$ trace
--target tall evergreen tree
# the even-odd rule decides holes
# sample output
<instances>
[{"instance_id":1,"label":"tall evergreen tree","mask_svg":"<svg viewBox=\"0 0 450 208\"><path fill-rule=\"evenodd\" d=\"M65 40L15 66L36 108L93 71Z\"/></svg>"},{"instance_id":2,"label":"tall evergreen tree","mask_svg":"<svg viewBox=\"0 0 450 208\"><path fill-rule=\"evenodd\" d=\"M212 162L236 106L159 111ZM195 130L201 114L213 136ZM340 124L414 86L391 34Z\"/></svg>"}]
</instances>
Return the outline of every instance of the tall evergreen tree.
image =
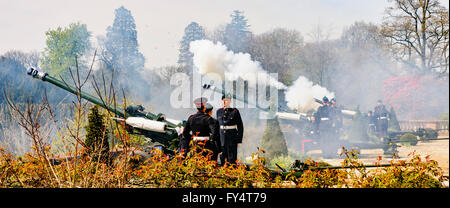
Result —
<instances>
[{"instance_id":1,"label":"tall evergreen tree","mask_svg":"<svg viewBox=\"0 0 450 208\"><path fill-rule=\"evenodd\" d=\"M134 19L130 11L122 6L115 10L115 18L112 26L107 27L106 39L102 40L103 44L103 49L101 53L101 60L105 65L107 70L112 71L114 70L114 79L115 87L123 88L126 93L131 95L138 94L147 98L149 85L142 79L141 73L144 67L145 62L145 58L142 53L138 51L138 46L136 26Z\"/></svg>"},{"instance_id":2,"label":"tall evergreen tree","mask_svg":"<svg viewBox=\"0 0 450 208\"><path fill-rule=\"evenodd\" d=\"M266 128L261 141L261 148L266 151L267 159L270 159L268 160L275 158L279 156L285 156L289 153L288 152L286 141L283 133L281 130L279 122L277 117L276 117L272 119L267 119Z\"/></svg>"},{"instance_id":3,"label":"tall evergreen tree","mask_svg":"<svg viewBox=\"0 0 450 208\"><path fill-rule=\"evenodd\" d=\"M236 10L230 15L232 19L231 23L227 24L224 33L224 44L231 50L236 53L241 52L246 53L249 51L250 43L252 36L250 29L249 30L250 25L248 25L247 20L243 15L242 11Z\"/></svg>"},{"instance_id":4,"label":"tall evergreen tree","mask_svg":"<svg viewBox=\"0 0 450 208\"><path fill-rule=\"evenodd\" d=\"M185 72L189 75L193 74L192 73L193 67L193 53L189 51L191 42L197 40L205 39L205 33L203 28L199 24L195 22L191 22L185 29L184 31L185 31L184 35L180 43L179 54L178 63L184 72Z\"/></svg>"}]
</instances>

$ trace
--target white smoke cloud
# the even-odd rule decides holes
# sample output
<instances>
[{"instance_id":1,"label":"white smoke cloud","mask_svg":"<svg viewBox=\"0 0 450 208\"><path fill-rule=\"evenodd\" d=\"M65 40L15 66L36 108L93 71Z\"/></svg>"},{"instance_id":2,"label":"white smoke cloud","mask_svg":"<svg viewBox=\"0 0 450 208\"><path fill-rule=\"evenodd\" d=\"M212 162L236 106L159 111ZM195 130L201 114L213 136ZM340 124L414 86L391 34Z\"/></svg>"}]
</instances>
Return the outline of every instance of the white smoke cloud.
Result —
<instances>
[{"instance_id":1,"label":"white smoke cloud","mask_svg":"<svg viewBox=\"0 0 450 208\"><path fill-rule=\"evenodd\" d=\"M259 62L251 60L250 54L246 53L237 53L227 50L226 46L219 42L216 44L209 40L198 40L190 43L190 50L193 54L193 62L201 74L215 73L224 80L236 80L240 78L249 82L249 86L256 86L258 77L267 79L270 85L279 89L286 89L285 85L279 82L268 74L261 66Z\"/></svg>"},{"instance_id":2,"label":"white smoke cloud","mask_svg":"<svg viewBox=\"0 0 450 208\"><path fill-rule=\"evenodd\" d=\"M335 97L334 93L330 92L325 88L319 85L315 85L309 80L305 77L301 76L294 82L294 84L287 89L285 93L285 97L287 102L287 106L292 109L298 109L302 112L306 112L312 109L316 109L321 105L314 101L314 97L321 100L325 95L330 99Z\"/></svg>"}]
</instances>

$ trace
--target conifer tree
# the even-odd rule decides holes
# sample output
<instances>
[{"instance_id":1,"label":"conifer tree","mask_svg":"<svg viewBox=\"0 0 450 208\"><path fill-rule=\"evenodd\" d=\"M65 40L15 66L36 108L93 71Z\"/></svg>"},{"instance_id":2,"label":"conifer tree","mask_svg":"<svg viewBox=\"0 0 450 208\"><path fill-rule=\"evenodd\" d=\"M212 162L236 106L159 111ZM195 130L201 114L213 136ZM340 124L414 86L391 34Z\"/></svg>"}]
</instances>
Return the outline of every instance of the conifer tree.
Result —
<instances>
[{"instance_id":1,"label":"conifer tree","mask_svg":"<svg viewBox=\"0 0 450 208\"><path fill-rule=\"evenodd\" d=\"M138 47L137 34L135 22L130 10L123 7L123 6L115 10L115 18L112 26L109 26L107 29L106 39L104 45L105 49L103 52L103 61L105 61L109 69L113 69L117 72L125 72L123 73L133 72L141 70L144 66L145 60L144 56L139 52Z\"/></svg>"},{"instance_id":2,"label":"conifer tree","mask_svg":"<svg viewBox=\"0 0 450 208\"><path fill-rule=\"evenodd\" d=\"M232 19L231 23L227 24L224 33L224 43L227 47L229 49L236 53L241 52L245 53L249 52L249 48L252 34L249 28L251 26L247 24L247 19L243 15L242 11L236 10L230 15Z\"/></svg>"},{"instance_id":3,"label":"conifer tree","mask_svg":"<svg viewBox=\"0 0 450 208\"><path fill-rule=\"evenodd\" d=\"M265 149L267 159L271 159L275 158L279 156L286 156L288 153L288 151L285 138L283 133L281 130L279 122L277 117L271 119L267 119L266 128L261 141L261 147L264 151Z\"/></svg>"},{"instance_id":4,"label":"conifer tree","mask_svg":"<svg viewBox=\"0 0 450 208\"><path fill-rule=\"evenodd\" d=\"M142 78L141 73L144 70L145 58L138 48L137 31L135 21L130 11L122 6L115 10L115 16L113 24L107 28L106 38L99 40L101 43L103 48L100 59L104 64L109 73L105 73L108 79L112 71L114 71L114 76L113 80L114 86L120 89L123 89L127 96L139 96L139 98L144 100L149 98L149 86L146 81Z\"/></svg>"},{"instance_id":5,"label":"conifer tree","mask_svg":"<svg viewBox=\"0 0 450 208\"><path fill-rule=\"evenodd\" d=\"M189 51L190 47L190 43L193 41L198 40L205 39L205 33L203 28L199 24L195 22L191 22L185 29L184 32L185 32L183 37L181 41L180 42L179 54L178 63L181 67L183 71L190 75L192 74L193 66L193 53Z\"/></svg>"},{"instance_id":6,"label":"conifer tree","mask_svg":"<svg viewBox=\"0 0 450 208\"><path fill-rule=\"evenodd\" d=\"M108 158L109 148L108 135L108 131L106 125L104 121L104 115L100 113L98 105L94 105L90 110L88 117L88 124L85 128L87 132L85 142L86 145L89 149L87 153L91 155L94 161L104 161Z\"/></svg>"}]
</instances>

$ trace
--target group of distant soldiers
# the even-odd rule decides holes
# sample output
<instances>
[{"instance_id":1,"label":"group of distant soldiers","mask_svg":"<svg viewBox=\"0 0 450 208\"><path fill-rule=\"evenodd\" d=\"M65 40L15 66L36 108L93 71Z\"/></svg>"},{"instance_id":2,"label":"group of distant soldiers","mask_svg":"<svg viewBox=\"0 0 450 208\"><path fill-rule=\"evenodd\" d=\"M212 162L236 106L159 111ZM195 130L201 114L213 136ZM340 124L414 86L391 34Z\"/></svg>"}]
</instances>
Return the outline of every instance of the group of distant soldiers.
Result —
<instances>
[{"instance_id":1,"label":"group of distant soldiers","mask_svg":"<svg viewBox=\"0 0 450 208\"><path fill-rule=\"evenodd\" d=\"M216 112L217 119L212 117L213 111L213 106L208 102L207 98L202 97L194 100L195 107L197 108L197 112L189 117L183 130L180 136L180 151L186 156L192 146L196 145L203 149L210 150L211 155L210 159L216 161L220 157L220 164L224 165L226 161L232 164L236 163L237 157L237 148L239 143L242 143L243 133L244 129L242 119L238 109L230 107L231 101L231 95L227 94L222 96L223 107L218 109Z\"/></svg>"},{"instance_id":2,"label":"group of distant soldiers","mask_svg":"<svg viewBox=\"0 0 450 208\"><path fill-rule=\"evenodd\" d=\"M217 119L213 118L213 106L208 102L207 98L202 97L195 100L194 102L197 112L188 118L185 126L180 135L180 151L186 156L190 149L194 145L200 145L202 149L206 149L210 150L212 160L217 161L219 158L221 166L227 162L232 164L236 163L237 157L237 148L239 143L242 143L244 129L242 119L238 109L230 107L231 101L231 95L227 94L222 96L223 107L218 109L216 112ZM336 140L340 137L343 127L343 122L342 109L337 104L335 98L329 100L326 96L322 98L321 105L311 118L311 131L318 138L324 152L324 157L334 157L337 155ZM381 100L378 101L373 114L370 110L367 117L369 121L369 133L376 135L382 140L387 137L389 114Z\"/></svg>"},{"instance_id":3,"label":"group of distant soldiers","mask_svg":"<svg viewBox=\"0 0 450 208\"><path fill-rule=\"evenodd\" d=\"M336 99L334 98L330 100L325 96L322 100L321 105L311 118L311 123L314 136L319 139L319 143L321 144L323 153L325 157L332 157L336 156L336 140L340 137L343 127L343 122L342 109L336 103ZM379 137L381 142L387 142L388 132L388 123L390 116L385 106L382 102L382 100L378 100L373 113L369 110L367 117L369 128L369 133L378 137Z\"/></svg>"},{"instance_id":4,"label":"group of distant soldiers","mask_svg":"<svg viewBox=\"0 0 450 208\"><path fill-rule=\"evenodd\" d=\"M329 157L334 157L336 153L337 148L333 144L337 138L338 139L343 127L343 120L341 108L336 104L336 100L334 97L330 100L325 96L322 100L321 105L316 112L312 115L311 119L312 131L317 138L318 138L324 152L324 156Z\"/></svg>"}]
</instances>

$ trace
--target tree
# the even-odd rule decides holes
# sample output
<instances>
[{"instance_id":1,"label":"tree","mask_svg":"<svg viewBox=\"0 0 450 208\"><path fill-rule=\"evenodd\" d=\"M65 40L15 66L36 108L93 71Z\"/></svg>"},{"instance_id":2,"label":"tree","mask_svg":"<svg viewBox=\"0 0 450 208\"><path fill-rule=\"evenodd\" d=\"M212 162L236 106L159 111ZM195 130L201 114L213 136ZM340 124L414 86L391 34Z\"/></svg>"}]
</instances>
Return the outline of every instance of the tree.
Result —
<instances>
[{"instance_id":1,"label":"tree","mask_svg":"<svg viewBox=\"0 0 450 208\"><path fill-rule=\"evenodd\" d=\"M87 132L85 142L86 145L89 149L87 153L91 155L94 161L100 161L104 162L108 157L109 149L108 134L108 130L104 121L104 116L99 111L98 105L94 105L90 110L88 117L88 124L85 128Z\"/></svg>"},{"instance_id":2,"label":"tree","mask_svg":"<svg viewBox=\"0 0 450 208\"><path fill-rule=\"evenodd\" d=\"M247 24L247 19L243 15L242 11L235 10L230 16L232 17L231 23L227 24L225 28L224 34L224 38L223 42L227 47L227 48L235 53L243 52L244 53L248 52L250 43L252 37L252 33L249 29L250 25Z\"/></svg>"},{"instance_id":3,"label":"tree","mask_svg":"<svg viewBox=\"0 0 450 208\"><path fill-rule=\"evenodd\" d=\"M44 54L42 58L42 67L50 74L54 76L60 75L63 77L68 77L69 73L68 69L76 67L78 60L78 65L82 67L83 63L81 57L87 54L87 53L91 47L90 39L91 33L87 31L87 27L85 24L73 23L66 28L59 27L55 30L50 30L45 33L47 37L46 43L46 47L44 50Z\"/></svg>"},{"instance_id":4,"label":"tree","mask_svg":"<svg viewBox=\"0 0 450 208\"><path fill-rule=\"evenodd\" d=\"M44 90L48 96L49 103L71 102L63 97L68 96L68 92L39 81L33 81L31 77L26 74L27 68L31 66L37 66L38 60L38 52L25 53L20 51L8 51L2 56L0 56L0 103L5 103L3 91L5 91L8 97L13 101L19 103L24 103L29 101L33 103L41 103Z\"/></svg>"},{"instance_id":5,"label":"tree","mask_svg":"<svg viewBox=\"0 0 450 208\"><path fill-rule=\"evenodd\" d=\"M193 41L198 40L205 39L205 34L204 30L199 24L195 22L191 22L185 29L185 33L180 43L178 63L184 72L185 72L189 75L193 74L192 73L193 67L193 53L189 51L190 47L190 43Z\"/></svg>"},{"instance_id":6,"label":"tree","mask_svg":"<svg viewBox=\"0 0 450 208\"><path fill-rule=\"evenodd\" d=\"M328 40L329 35L328 31L324 31L320 25L319 25L309 34L312 40L312 42L305 44L301 58L302 69L302 73L308 78L315 83L328 88L329 86L331 74L334 65L336 61L336 48L333 44L333 41Z\"/></svg>"},{"instance_id":7,"label":"tree","mask_svg":"<svg viewBox=\"0 0 450 208\"><path fill-rule=\"evenodd\" d=\"M126 94L132 96L136 95L145 99L149 98L149 86L142 78L141 73L144 67L145 61L143 54L139 52L138 47L137 34L135 22L131 12L122 6L115 10L115 18L112 26L107 27L106 37L100 40L102 47L100 58L109 73L105 73L109 76L114 72L114 78L108 77L106 78L111 78L116 87L123 89Z\"/></svg>"},{"instance_id":8,"label":"tree","mask_svg":"<svg viewBox=\"0 0 450 208\"><path fill-rule=\"evenodd\" d=\"M145 59L143 55L139 52L138 47L137 34L135 22L131 12L122 6L115 10L115 18L112 26L107 27L107 31L106 38L103 44L104 48L101 59L106 63L107 69L112 70L119 74L126 73L132 73L140 71L144 67Z\"/></svg>"},{"instance_id":9,"label":"tree","mask_svg":"<svg viewBox=\"0 0 450 208\"><path fill-rule=\"evenodd\" d=\"M280 28L278 28L271 31L256 36L252 39L250 52L255 61L259 61L264 69L271 73L278 73L278 77L279 81L285 84L290 85L298 75L298 70L295 70L294 64L299 57L299 53L301 53L303 45L303 38L299 32L295 30L291 30Z\"/></svg>"},{"instance_id":10,"label":"tree","mask_svg":"<svg viewBox=\"0 0 450 208\"><path fill-rule=\"evenodd\" d=\"M417 73L426 73L433 72L448 73L448 64L449 54L448 50L449 40L449 28L448 9L440 5L439 0L391 0L394 5L386 9L386 14L385 21L382 23L381 34L389 39L391 51L396 59L410 67Z\"/></svg>"},{"instance_id":11,"label":"tree","mask_svg":"<svg viewBox=\"0 0 450 208\"><path fill-rule=\"evenodd\" d=\"M279 156L286 156L288 153L286 142L283 132L281 130L279 122L277 117L276 117L272 119L267 119L266 128L263 136L261 142L261 147L266 153L267 157L269 160Z\"/></svg>"},{"instance_id":12,"label":"tree","mask_svg":"<svg viewBox=\"0 0 450 208\"><path fill-rule=\"evenodd\" d=\"M385 102L396 109L396 113L405 120L430 119L434 119L438 117L440 113L447 111L449 107L449 92L448 94L449 87L448 80L436 80L433 75L427 75L407 74L409 75L397 76L384 80L383 93Z\"/></svg>"},{"instance_id":13,"label":"tree","mask_svg":"<svg viewBox=\"0 0 450 208\"><path fill-rule=\"evenodd\" d=\"M25 67L36 66L38 65L40 56L39 52L34 51L29 53L25 53L21 51L15 50L9 50L11 51L7 51L3 56L10 59L14 60L20 63Z\"/></svg>"},{"instance_id":14,"label":"tree","mask_svg":"<svg viewBox=\"0 0 450 208\"><path fill-rule=\"evenodd\" d=\"M332 70L328 73L331 78L329 88L333 90L339 103L349 106L361 105L361 111L367 111L375 104L377 100L383 97L383 93L382 89L384 80L397 75L399 70L389 51L385 49L386 38L379 34L379 26L369 22L369 23L357 21L343 29L342 34L339 39L330 44L332 51L336 51L332 66ZM348 83L352 83L350 86Z\"/></svg>"}]
</instances>

